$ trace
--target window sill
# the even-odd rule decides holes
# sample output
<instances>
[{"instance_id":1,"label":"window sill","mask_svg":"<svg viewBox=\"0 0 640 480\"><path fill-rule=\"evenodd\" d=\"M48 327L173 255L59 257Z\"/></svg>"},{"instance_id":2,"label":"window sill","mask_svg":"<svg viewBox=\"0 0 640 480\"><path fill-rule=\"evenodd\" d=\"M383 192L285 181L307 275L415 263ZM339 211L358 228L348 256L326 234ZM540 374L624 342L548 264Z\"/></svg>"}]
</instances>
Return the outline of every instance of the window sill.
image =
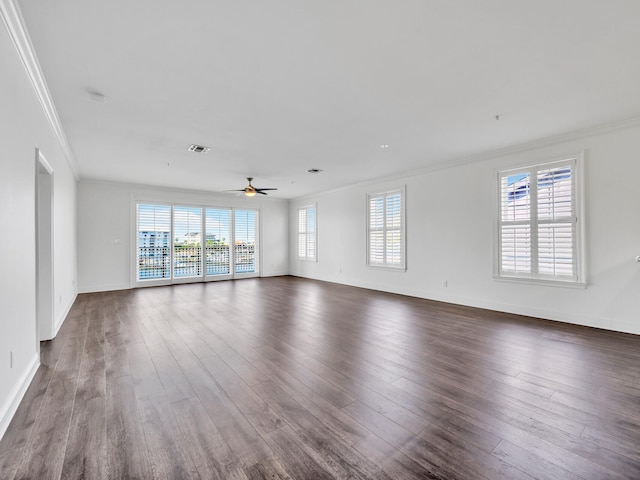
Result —
<instances>
[{"instance_id":1,"label":"window sill","mask_svg":"<svg viewBox=\"0 0 640 480\"><path fill-rule=\"evenodd\" d=\"M494 280L503 282L521 284L536 285L557 287L579 289L586 289L587 285L586 282L582 282L558 280L531 278L493 275Z\"/></svg>"},{"instance_id":2,"label":"window sill","mask_svg":"<svg viewBox=\"0 0 640 480\"><path fill-rule=\"evenodd\" d=\"M376 270L386 270L390 271L405 272L407 267L403 266L397 266L381 265L377 265L367 264L367 267Z\"/></svg>"}]
</instances>

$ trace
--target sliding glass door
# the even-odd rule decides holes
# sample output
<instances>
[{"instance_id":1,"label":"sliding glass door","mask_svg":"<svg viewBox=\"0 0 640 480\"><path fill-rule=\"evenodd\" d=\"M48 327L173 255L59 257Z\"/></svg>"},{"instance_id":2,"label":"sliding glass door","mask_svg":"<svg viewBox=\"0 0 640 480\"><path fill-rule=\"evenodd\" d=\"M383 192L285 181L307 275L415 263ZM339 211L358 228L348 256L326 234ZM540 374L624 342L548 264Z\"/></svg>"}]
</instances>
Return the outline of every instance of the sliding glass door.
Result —
<instances>
[{"instance_id":1,"label":"sliding glass door","mask_svg":"<svg viewBox=\"0 0 640 480\"><path fill-rule=\"evenodd\" d=\"M197 207L173 206L173 231L172 235L173 241L173 275L174 279L192 279L202 277L202 209Z\"/></svg>"},{"instance_id":2,"label":"sliding glass door","mask_svg":"<svg viewBox=\"0 0 640 480\"><path fill-rule=\"evenodd\" d=\"M137 281L145 281L167 279L171 278L171 207L167 205L154 205L138 204L137 210L136 248L137 264Z\"/></svg>"},{"instance_id":3,"label":"sliding glass door","mask_svg":"<svg viewBox=\"0 0 640 480\"><path fill-rule=\"evenodd\" d=\"M256 273L257 269L257 251L256 246L257 212L252 210L234 210L234 241L235 274L249 274Z\"/></svg>"},{"instance_id":4,"label":"sliding glass door","mask_svg":"<svg viewBox=\"0 0 640 480\"><path fill-rule=\"evenodd\" d=\"M255 210L176 205L137 203L136 208L135 252L136 260L135 283L139 286L250 277L259 275L259 212Z\"/></svg>"},{"instance_id":5,"label":"sliding glass door","mask_svg":"<svg viewBox=\"0 0 640 480\"><path fill-rule=\"evenodd\" d=\"M210 208L205 209L205 227L207 232L205 245L206 259L206 276L226 276L231 275L231 260L230 243L232 242L231 227L231 209Z\"/></svg>"}]
</instances>

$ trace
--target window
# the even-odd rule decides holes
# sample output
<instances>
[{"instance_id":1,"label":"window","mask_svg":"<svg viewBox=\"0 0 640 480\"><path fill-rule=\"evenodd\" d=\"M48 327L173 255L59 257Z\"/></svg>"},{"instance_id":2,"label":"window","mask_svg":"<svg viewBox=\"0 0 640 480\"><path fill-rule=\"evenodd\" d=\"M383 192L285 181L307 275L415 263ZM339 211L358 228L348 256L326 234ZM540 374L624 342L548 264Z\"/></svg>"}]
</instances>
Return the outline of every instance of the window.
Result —
<instances>
[{"instance_id":1,"label":"window","mask_svg":"<svg viewBox=\"0 0 640 480\"><path fill-rule=\"evenodd\" d=\"M498 257L498 277L523 278L581 283L582 279L579 248L580 238L578 224L580 212L578 202L578 158L571 158L566 160L499 172Z\"/></svg>"},{"instance_id":2,"label":"window","mask_svg":"<svg viewBox=\"0 0 640 480\"><path fill-rule=\"evenodd\" d=\"M206 275L226 275L230 274L230 250L229 243L231 240L231 209L209 208L205 208L205 215L206 237L205 247L206 263Z\"/></svg>"},{"instance_id":3,"label":"window","mask_svg":"<svg viewBox=\"0 0 640 480\"><path fill-rule=\"evenodd\" d=\"M230 208L213 208L190 206L136 203L136 281L140 284L152 284L197 281L244 276L254 276L259 273L258 250L258 210L238 210Z\"/></svg>"},{"instance_id":4,"label":"window","mask_svg":"<svg viewBox=\"0 0 640 480\"><path fill-rule=\"evenodd\" d=\"M404 224L404 188L387 192L368 195L368 236L367 258L369 266L375 266L405 269Z\"/></svg>"},{"instance_id":5,"label":"window","mask_svg":"<svg viewBox=\"0 0 640 480\"><path fill-rule=\"evenodd\" d=\"M256 230L257 228L257 212L253 210L234 210L234 228L235 248L234 253L235 273L252 273L257 272Z\"/></svg>"},{"instance_id":6,"label":"window","mask_svg":"<svg viewBox=\"0 0 640 480\"><path fill-rule=\"evenodd\" d=\"M173 206L173 235L174 239L173 248L173 274L174 278L180 277L184 278L201 276L202 268L202 209L198 207Z\"/></svg>"},{"instance_id":7,"label":"window","mask_svg":"<svg viewBox=\"0 0 640 480\"><path fill-rule=\"evenodd\" d=\"M155 205L137 204L137 231L136 246L138 262L138 280L157 279L171 278L170 260L171 230L171 207L167 205Z\"/></svg>"},{"instance_id":8,"label":"window","mask_svg":"<svg viewBox=\"0 0 640 480\"><path fill-rule=\"evenodd\" d=\"M298 209L298 258L315 261L317 258L316 244L317 240L316 231L316 206L309 206Z\"/></svg>"}]
</instances>

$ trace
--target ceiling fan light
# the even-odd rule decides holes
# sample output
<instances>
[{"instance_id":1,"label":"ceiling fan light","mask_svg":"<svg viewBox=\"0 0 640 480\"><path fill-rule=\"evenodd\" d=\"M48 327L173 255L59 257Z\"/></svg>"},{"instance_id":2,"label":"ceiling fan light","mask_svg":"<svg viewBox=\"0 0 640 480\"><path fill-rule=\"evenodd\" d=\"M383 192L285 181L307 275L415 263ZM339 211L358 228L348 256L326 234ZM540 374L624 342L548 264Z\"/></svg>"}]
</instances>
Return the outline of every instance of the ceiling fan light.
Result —
<instances>
[{"instance_id":1,"label":"ceiling fan light","mask_svg":"<svg viewBox=\"0 0 640 480\"><path fill-rule=\"evenodd\" d=\"M246 196L251 197L255 196L256 194L256 193L255 189L251 189L247 188L244 193L245 193Z\"/></svg>"}]
</instances>

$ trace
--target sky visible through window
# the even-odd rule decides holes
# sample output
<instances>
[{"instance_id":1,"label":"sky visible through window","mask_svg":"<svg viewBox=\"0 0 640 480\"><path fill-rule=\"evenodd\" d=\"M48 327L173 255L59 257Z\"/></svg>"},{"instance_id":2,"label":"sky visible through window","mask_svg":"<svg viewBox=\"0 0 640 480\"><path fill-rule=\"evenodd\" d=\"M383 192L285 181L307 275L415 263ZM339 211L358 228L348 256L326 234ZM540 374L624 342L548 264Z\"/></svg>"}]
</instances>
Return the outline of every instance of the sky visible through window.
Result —
<instances>
[{"instance_id":1,"label":"sky visible through window","mask_svg":"<svg viewBox=\"0 0 640 480\"><path fill-rule=\"evenodd\" d=\"M219 275L230 274L230 265L235 264L235 273L253 273L257 271L258 212L253 210L236 210L229 208L207 208L193 206L145 204L141 203L137 205L137 233L138 279L200 278L205 271L207 275Z\"/></svg>"},{"instance_id":2,"label":"sky visible through window","mask_svg":"<svg viewBox=\"0 0 640 480\"><path fill-rule=\"evenodd\" d=\"M199 207L190 207L174 206L174 220L173 227L174 231L175 243L201 243L200 233L202 228L202 209Z\"/></svg>"},{"instance_id":3,"label":"sky visible through window","mask_svg":"<svg viewBox=\"0 0 640 480\"><path fill-rule=\"evenodd\" d=\"M170 213L170 206L160 205L138 204L138 231L146 231L169 232L171 228L169 215Z\"/></svg>"},{"instance_id":4,"label":"sky visible through window","mask_svg":"<svg viewBox=\"0 0 640 480\"><path fill-rule=\"evenodd\" d=\"M241 242L248 244L255 244L255 212L250 210L235 210L235 238L236 244Z\"/></svg>"},{"instance_id":5,"label":"sky visible through window","mask_svg":"<svg viewBox=\"0 0 640 480\"><path fill-rule=\"evenodd\" d=\"M575 205L574 192L574 166L546 164L527 168L501 177L500 271L511 275L536 276L544 276L552 278L576 279Z\"/></svg>"}]
</instances>

